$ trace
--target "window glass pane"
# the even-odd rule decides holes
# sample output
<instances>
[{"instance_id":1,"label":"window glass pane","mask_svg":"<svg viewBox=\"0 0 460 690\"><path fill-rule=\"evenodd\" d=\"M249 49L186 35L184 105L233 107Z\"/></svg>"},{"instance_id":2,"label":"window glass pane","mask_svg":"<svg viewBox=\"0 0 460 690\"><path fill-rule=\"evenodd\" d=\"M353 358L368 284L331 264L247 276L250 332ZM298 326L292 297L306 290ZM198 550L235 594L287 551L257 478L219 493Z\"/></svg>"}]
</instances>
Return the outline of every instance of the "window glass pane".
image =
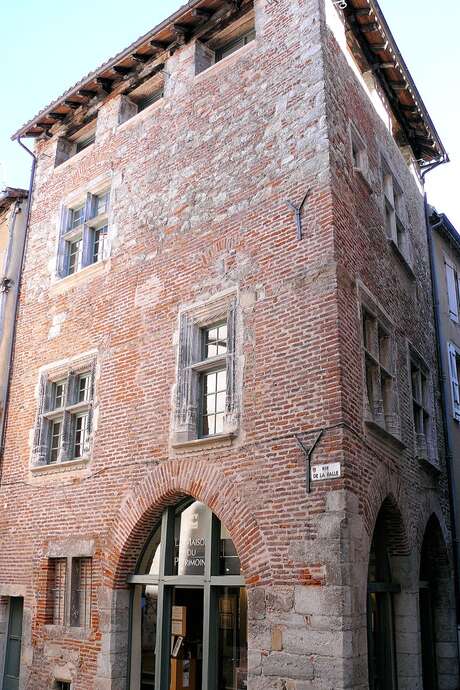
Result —
<instances>
[{"instance_id":1,"label":"window glass pane","mask_svg":"<svg viewBox=\"0 0 460 690\"><path fill-rule=\"evenodd\" d=\"M223 432L223 425L226 399L227 377L227 373L225 369L220 371L207 373L203 375L202 422L202 436L208 436Z\"/></svg>"},{"instance_id":2,"label":"window glass pane","mask_svg":"<svg viewBox=\"0 0 460 690\"><path fill-rule=\"evenodd\" d=\"M62 380L53 384L53 392L52 409L60 409L64 404L64 400L66 380Z\"/></svg>"},{"instance_id":3,"label":"window glass pane","mask_svg":"<svg viewBox=\"0 0 460 690\"><path fill-rule=\"evenodd\" d=\"M153 690L155 683L155 677L156 657L155 653L157 621L158 587L155 585L147 585L142 587L141 604L141 690Z\"/></svg>"},{"instance_id":4,"label":"window glass pane","mask_svg":"<svg viewBox=\"0 0 460 690\"><path fill-rule=\"evenodd\" d=\"M104 255L104 249L105 239L107 234L107 230L108 226L106 225L93 231L93 242L92 259L92 263L95 263L103 259Z\"/></svg>"},{"instance_id":5,"label":"window glass pane","mask_svg":"<svg viewBox=\"0 0 460 690\"><path fill-rule=\"evenodd\" d=\"M94 206L94 215L97 216L102 214L107 213L108 209L109 201L109 192L106 192L97 196L96 195Z\"/></svg>"},{"instance_id":6,"label":"window glass pane","mask_svg":"<svg viewBox=\"0 0 460 690\"><path fill-rule=\"evenodd\" d=\"M219 575L240 575L241 571L240 562L235 546L225 526L221 524L220 529L219 567Z\"/></svg>"},{"instance_id":7,"label":"window glass pane","mask_svg":"<svg viewBox=\"0 0 460 690\"><path fill-rule=\"evenodd\" d=\"M173 574L178 575L204 575L205 561L205 549L208 530L210 523L210 510L202 503L198 502L194 502L177 516L175 520L175 545L174 568Z\"/></svg>"},{"instance_id":8,"label":"window glass pane","mask_svg":"<svg viewBox=\"0 0 460 690\"><path fill-rule=\"evenodd\" d=\"M73 457L78 458L82 457L85 451L87 428L88 414L78 415L75 419L75 425L74 448Z\"/></svg>"},{"instance_id":9,"label":"window glass pane","mask_svg":"<svg viewBox=\"0 0 460 690\"><path fill-rule=\"evenodd\" d=\"M68 262L68 275L72 274L81 269L82 247L82 237L76 240L68 243L69 247Z\"/></svg>"},{"instance_id":10,"label":"window glass pane","mask_svg":"<svg viewBox=\"0 0 460 690\"><path fill-rule=\"evenodd\" d=\"M197 689L201 688L202 682L203 648L203 617L204 599L203 590L174 588L171 628L172 635L171 646L170 676L171 680L170 688L184 688Z\"/></svg>"},{"instance_id":11,"label":"window glass pane","mask_svg":"<svg viewBox=\"0 0 460 690\"><path fill-rule=\"evenodd\" d=\"M50 449L49 458L49 463L52 464L57 462L59 454L61 442L61 431L62 423L61 419L56 421L52 422L51 429Z\"/></svg>"},{"instance_id":12,"label":"window glass pane","mask_svg":"<svg viewBox=\"0 0 460 690\"><path fill-rule=\"evenodd\" d=\"M91 600L92 578L92 559L88 557L82 558L74 558L72 561L72 576L71 609L70 622L71 626L88 628L91 624Z\"/></svg>"},{"instance_id":13,"label":"window glass pane","mask_svg":"<svg viewBox=\"0 0 460 690\"><path fill-rule=\"evenodd\" d=\"M214 356L225 354L227 351L227 326L225 322L205 330L205 358L216 357Z\"/></svg>"},{"instance_id":14,"label":"window glass pane","mask_svg":"<svg viewBox=\"0 0 460 690\"><path fill-rule=\"evenodd\" d=\"M246 636L247 626L247 605L246 590L242 588L226 588L218 589L217 604L219 646L218 651L218 668L219 690L245 690L247 686L247 640Z\"/></svg>"},{"instance_id":15,"label":"window glass pane","mask_svg":"<svg viewBox=\"0 0 460 690\"><path fill-rule=\"evenodd\" d=\"M78 390L78 402L83 402L89 400L89 389L90 375L87 373L79 375Z\"/></svg>"},{"instance_id":16,"label":"window glass pane","mask_svg":"<svg viewBox=\"0 0 460 690\"><path fill-rule=\"evenodd\" d=\"M84 204L75 209L70 209L69 222L69 229L73 229L81 225L84 221L85 206Z\"/></svg>"},{"instance_id":17,"label":"window glass pane","mask_svg":"<svg viewBox=\"0 0 460 690\"><path fill-rule=\"evenodd\" d=\"M52 623L56 625L64 625L65 619L65 597L67 570L67 560L64 558L58 558L54 559L50 559L50 589L52 612Z\"/></svg>"},{"instance_id":18,"label":"window glass pane","mask_svg":"<svg viewBox=\"0 0 460 690\"><path fill-rule=\"evenodd\" d=\"M143 556L138 572L142 574L157 575L159 574L161 542L161 526L157 528L148 545Z\"/></svg>"}]
</instances>

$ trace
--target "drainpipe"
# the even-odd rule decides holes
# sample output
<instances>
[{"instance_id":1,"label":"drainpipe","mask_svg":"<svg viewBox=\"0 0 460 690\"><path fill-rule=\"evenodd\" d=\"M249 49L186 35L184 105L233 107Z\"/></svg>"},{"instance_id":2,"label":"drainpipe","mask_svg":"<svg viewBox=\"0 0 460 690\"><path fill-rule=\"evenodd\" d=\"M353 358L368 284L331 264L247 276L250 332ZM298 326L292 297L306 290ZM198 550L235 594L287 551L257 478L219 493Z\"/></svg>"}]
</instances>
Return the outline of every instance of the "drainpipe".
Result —
<instances>
[{"instance_id":1,"label":"drainpipe","mask_svg":"<svg viewBox=\"0 0 460 690\"><path fill-rule=\"evenodd\" d=\"M457 639L459 659L460 657L460 548L458 538L460 516L455 497L459 496L453 464L453 444L447 404L450 394L448 383L450 376L446 370L443 348L445 342L439 304L439 298L438 281L435 266L435 259L432 232L441 225L442 221L431 226L429 215L429 210L426 192L424 198L427 235L432 283L432 295L434 308L436 341L436 347L438 362L439 374L441 382L441 403L443 428L446 452L446 467L449 490L449 500L451 519L452 538L454 555L454 572L457 627Z\"/></svg>"},{"instance_id":2,"label":"drainpipe","mask_svg":"<svg viewBox=\"0 0 460 690\"><path fill-rule=\"evenodd\" d=\"M32 158L32 162L29 186L29 192L23 242L17 286L15 297L11 342L9 347L8 360L7 386L3 403L3 409L0 432L0 460L3 460L8 403L9 403L10 385L16 339L18 310L20 293L22 284L22 276L24 267L30 217L33 187L35 176L37 158L33 152L25 146L19 137L17 140L19 144Z\"/></svg>"}]
</instances>

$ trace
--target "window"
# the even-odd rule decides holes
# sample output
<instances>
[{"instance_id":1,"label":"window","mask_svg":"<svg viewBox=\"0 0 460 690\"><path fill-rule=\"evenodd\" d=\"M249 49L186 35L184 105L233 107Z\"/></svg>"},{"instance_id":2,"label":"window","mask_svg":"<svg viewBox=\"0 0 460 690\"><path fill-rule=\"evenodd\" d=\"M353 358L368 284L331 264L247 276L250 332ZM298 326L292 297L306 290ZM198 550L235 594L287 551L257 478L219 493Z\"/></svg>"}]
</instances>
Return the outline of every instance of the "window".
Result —
<instances>
[{"instance_id":1,"label":"window","mask_svg":"<svg viewBox=\"0 0 460 690\"><path fill-rule=\"evenodd\" d=\"M178 370L176 388L174 426L174 444L202 438L208 438L234 434L237 428L238 408L235 392L236 371L235 366L235 304L233 299L225 297L197 310L182 314L180 322Z\"/></svg>"},{"instance_id":2,"label":"window","mask_svg":"<svg viewBox=\"0 0 460 690\"><path fill-rule=\"evenodd\" d=\"M159 100L164 97L164 92L163 87L151 93L146 95L138 100L137 99L138 112L140 112Z\"/></svg>"},{"instance_id":3,"label":"window","mask_svg":"<svg viewBox=\"0 0 460 690\"><path fill-rule=\"evenodd\" d=\"M55 465L61 462L80 459L88 456L91 442L94 375L94 361L88 367L88 369L68 372L65 378L60 377L55 380L51 375L43 374L41 378L40 387L39 413L37 420L34 444L33 465Z\"/></svg>"},{"instance_id":4,"label":"window","mask_svg":"<svg viewBox=\"0 0 460 690\"><path fill-rule=\"evenodd\" d=\"M446 260L445 259L447 289L449 309L449 315L451 320L458 323L459 321L459 309L460 283L458 273L453 264Z\"/></svg>"},{"instance_id":5,"label":"window","mask_svg":"<svg viewBox=\"0 0 460 690\"><path fill-rule=\"evenodd\" d=\"M350 130L351 148L353 167L354 170L360 172L365 178L367 181L368 175L368 160L367 149L363 139L354 125L350 122Z\"/></svg>"},{"instance_id":6,"label":"window","mask_svg":"<svg viewBox=\"0 0 460 690\"><path fill-rule=\"evenodd\" d=\"M406 210L402 191L387 164L383 160L382 165L383 175L384 205L385 221L387 237L398 251L399 254L410 267L412 262L410 236L406 226Z\"/></svg>"},{"instance_id":7,"label":"window","mask_svg":"<svg viewBox=\"0 0 460 690\"><path fill-rule=\"evenodd\" d=\"M456 347L453 343L448 343L448 349L449 367L451 388L452 404L452 416L456 421L460 421L460 388L459 384L460 380L460 349Z\"/></svg>"},{"instance_id":8,"label":"window","mask_svg":"<svg viewBox=\"0 0 460 690\"><path fill-rule=\"evenodd\" d=\"M50 622L55 625L85 628L89 628L91 624L92 565L92 557L68 557L64 558L49 558L49 565L50 576L49 585L49 609L51 613Z\"/></svg>"},{"instance_id":9,"label":"window","mask_svg":"<svg viewBox=\"0 0 460 690\"><path fill-rule=\"evenodd\" d=\"M75 153L78 153L91 145L95 143L96 135L95 131L89 135L76 141Z\"/></svg>"},{"instance_id":10,"label":"window","mask_svg":"<svg viewBox=\"0 0 460 690\"><path fill-rule=\"evenodd\" d=\"M394 372L394 348L393 335L389 325L377 316L375 311L371 311L370 307L363 305L361 311L364 358L367 422L372 422L395 436L399 436L399 424L396 401L396 388Z\"/></svg>"},{"instance_id":11,"label":"window","mask_svg":"<svg viewBox=\"0 0 460 690\"><path fill-rule=\"evenodd\" d=\"M235 38L226 43L220 47L215 51L215 61L217 62L223 59L229 55L235 52L249 43L256 39L256 33L254 27L242 35Z\"/></svg>"},{"instance_id":12,"label":"window","mask_svg":"<svg viewBox=\"0 0 460 690\"><path fill-rule=\"evenodd\" d=\"M106 255L106 240L108 233L109 192L105 191L98 194L87 194L85 204L80 203L72 208L63 208L58 256L58 276L63 277L71 275L87 266L103 260Z\"/></svg>"},{"instance_id":13,"label":"window","mask_svg":"<svg viewBox=\"0 0 460 690\"><path fill-rule=\"evenodd\" d=\"M131 671L132 675L130 688L196 688L242 690L247 687L247 601L245 583L236 549L227 530L204 504L189 498L176 507L169 507L163 515L162 521L147 544L137 572L129 579L134 587L132 618Z\"/></svg>"},{"instance_id":14,"label":"window","mask_svg":"<svg viewBox=\"0 0 460 690\"><path fill-rule=\"evenodd\" d=\"M432 409L432 386L428 370L419 357L412 352L410 364L412 403L413 415L416 439L416 452L417 456L427 459L434 455L433 450L433 432Z\"/></svg>"},{"instance_id":15,"label":"window","mask_svg":"<svg viewBox=\"0 0 460 690\"><path fill-rule=\"evenodd\" d=\"M71 690L71 684L69 681L55 680L54 686L53 690Z\"/></svg>"}]
</instances>

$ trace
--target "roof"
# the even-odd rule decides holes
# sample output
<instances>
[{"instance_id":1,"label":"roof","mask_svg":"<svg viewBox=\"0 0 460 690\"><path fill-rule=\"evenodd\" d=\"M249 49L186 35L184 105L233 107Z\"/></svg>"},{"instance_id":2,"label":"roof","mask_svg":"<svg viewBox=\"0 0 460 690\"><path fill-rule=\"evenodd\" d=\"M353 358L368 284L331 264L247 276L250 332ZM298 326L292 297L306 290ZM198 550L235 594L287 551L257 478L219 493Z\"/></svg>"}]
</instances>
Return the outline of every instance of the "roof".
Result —
<instances>
[{"instance_id":1,"label":"roof","mask_svg":"<svg viewBox=\"0 0 460 690\"><path fill-rule=\"evenodd\" d=\"M432 231L436 231L443 235L443 237L454 247L460 256L460 235L449 219L445 214L439 214L435 208L430 207L430 222Z\"/></svg>"},{"instance_id":2,"label":"roof","mask_svg":"<svg viewBox=\"0 0 460 690\"><path fill-rule=\"evenodd\" d=\"M28 196L28 190L17 188L7 187L0 192L0 211L5 209L9 207L15 200L20 199L26 199Z\"/></svg>"},{"instance_id":3,"label":"roof","mask_svg":"<svg viewBox=\"0 0 460 690\"><path fill-rule=\"evenodd\" d=\"M422 168L437 163L447 162L449 158L445 149L399 50L381 10L377 0L346 0L347 6L344 12L349 24L352 36L348 36L350 47L353 51L353 44L358 44L362 53L354 55L359 62L363 62L363 55L368 68L372 69L386 96L393 113L401 128L401 144L407 143L412 149ZM361 65L365 71L366 65Z\"/></svg>"},{"instance_id":4,"label":"roof","mask_svg":"<svg viewBox=\"0 0 460 690\"><path fill-rule=\"evenodd\" d=\"M54 125L70 120L77 109L87 109L104 98L120 82L139 71L142 65L184 45L193 36L204 36L208 28L218 19L243 12L250 3L245 0L191 0L173 14L129 46L79 81L20 128L11 138L39 137L50 132ZM363 69L372 69L387 97L396 120L399 124L404 143L409 144L422 167L449 160L447 154L402 57L376 0L345 0L347 7L343 10L349 26L349 42L351 49L355 48L357 61L364 62Z\"/></svg>"}]
</instances>

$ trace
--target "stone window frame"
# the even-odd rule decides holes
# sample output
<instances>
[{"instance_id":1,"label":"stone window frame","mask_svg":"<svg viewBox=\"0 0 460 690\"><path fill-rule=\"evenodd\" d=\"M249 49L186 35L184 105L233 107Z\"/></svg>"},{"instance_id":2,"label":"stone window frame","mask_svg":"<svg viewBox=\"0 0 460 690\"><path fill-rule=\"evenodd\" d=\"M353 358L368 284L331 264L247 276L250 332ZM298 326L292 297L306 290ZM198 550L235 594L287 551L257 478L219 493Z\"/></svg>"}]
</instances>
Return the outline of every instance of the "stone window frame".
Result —
<instances>
[{"instance_id":1,"label":"stone window frame","mask_svg":"<svg viewBox=\"0 0 460 690\"><path fill-rule=\"evenodd\" d=\"M78 155L92 146L96 142L97 132L97 115L88 123L78 129L75 133L70 136L59 136L56 143L56 148L54 164L55 168Z\"/></svg>"},{"instance_id":2,"label":"stone window frame","mask_svg":"<svg viewBox=\"0 0 460 690\"><path fill-rule=\"evenodd\" d=\"M387 159L382 152L381 157L382 203L386 236L390 245L411 277L414 278L413 269L413 254L411 238L409 229L408 214L403 189Z\"/></svg>"},{"instance_id":3,"label":"stone window frame","mask_svg":"<svg viewBox=\"0 0 460 690\"><path fill-rule=\"evenodd\" d=\"M435 465L438 464L435 405L434 398L434 383L432 374L425 360L415 348L408 342L408 371L414 435L415 456L419 459L428 461ZM417 425L415 407L418 409L418 413L423 415L423 424L424 432L417 432ZM417 374L419 390L414 396L414 374ZM422 385L425 380L425 386Z\"/></svg>"},{"instance_id":4,"label":"stone window frame","mask_svg":"<svg viewBox=\"0 0 460 690\"><path fill-rule=\"evenodd\" d=\"M48 572L47 587L46 593L47 601L46 611L51 612L52 619L46 626L56 629L69 628L83 632L90 630L93 611L94 565L94 541L77 540L73 545L63 544L51 544L47 553ZM61 621L55 623L54 616L53 577L51 576L53 565L59 561L65 563L64 592L64 609ZM85 589L86 593L85 598L84 612L83 617L79 599L77 595L82 572L81 565L83 561L89 564L90 575L88 584Z\"/></svg>"},{"instance_id":5,"label":"stone window frame","mask_svg":"<svg viewBox=\"0 0 460 690\"><path fill-rule=\"evenodd\" d=\"M195 305L182 309L179 314L176 378L172 420L172 446L178 448L183 446L232 440L238 433L239 427L242 374L241 369L238 365L239 357L238 332L238 300L236 291L232 290ZM200 406L200 380L201 374L217 363L225 363L227 375L227 389L223 427L223 433L200 438L199 428ZM202 359L203 329L224 321L227 323L227 353L207 361Z\"/></svg>"},{"instance_id":6,"label":"stone window frame","mask_svg":"<svg viewBox=\"0 0 460 690\"><path fill-rule=\"evenodd\" d=\"M352 121L349 121L350 154L354 172L360 175L368 185L370 184L369 179L369 161L367 145L356 127Z\"/></svg>"},{"instance_id":7,"label":"stone window frame","mask_svg":"<svg viewBox=\"0 0 460 690\"><path fill-rule=\"evenodd\" d=\"M96 352L53 365L49 365L39 372L38 405L35 423L31 459L31 470L47 469L51 470L64 466L70 466L86 463L90 460L94 437L95 384L97 360ZM75 433L76 419L83 414L86 418L85 431L85 445L82 454L77 457L71 457L75 441ZM55 462L50 462L51 436L53 429L53 423L62 419L60 432L59 451ZM51 409L51 402L56 390L56 384L65 383L65 390L63 396L63 404L58 408ZM84 374L88 376L88 394L86 399L81 401L76 400L79 382Z\"/></svg>"},{"instance_id":8,"label":"stone window frame","mask_svg":"<svg viewBox=\"0 0 460 690\"><path fill-rule=\"evenodd\" d=\"M401 444L401 425L400 420L398 386L396 374L396 365L397 349L394 323L363 284L359 284L359 317L362 358L364 419L366 425L376 430L383 432ZM372 322L370 325L371 331L367 334L370 339L370 345L366 344L365 339L364 318L366 313ZM373 400L369 399L369 371L373 379L372 386L374 391ZM386 383L386 391L382 389L382 378ZM381 353L382 345L385 345L385 351Z\"/></svg>"},{"instance_id":9,"label":"stone window frame","mask_svg":"<svg viewBox=\"0 0 460 690\"><path fill-rule=\"evenodd\" d=\"M110 213L111 185L108 179L95 187L89 186L78 194L74 194L71 199L66 199L62 205L60 215L56 267L56 278L61 279L68 278L95 264L104 262L110 255L109 230L110 226L109 217ZM70 271L70 261L72 246L78 242L81 246L78 253L77 267ZM76 226L73 222L73 214L82 208L81 222ZM98 200L106 197L105 208L101 211L98 206ZM103 233L103 241L100 240L100 233ZM96 245L98 253L96 257L95 252Z\"/></svg>"}]
</instances>

